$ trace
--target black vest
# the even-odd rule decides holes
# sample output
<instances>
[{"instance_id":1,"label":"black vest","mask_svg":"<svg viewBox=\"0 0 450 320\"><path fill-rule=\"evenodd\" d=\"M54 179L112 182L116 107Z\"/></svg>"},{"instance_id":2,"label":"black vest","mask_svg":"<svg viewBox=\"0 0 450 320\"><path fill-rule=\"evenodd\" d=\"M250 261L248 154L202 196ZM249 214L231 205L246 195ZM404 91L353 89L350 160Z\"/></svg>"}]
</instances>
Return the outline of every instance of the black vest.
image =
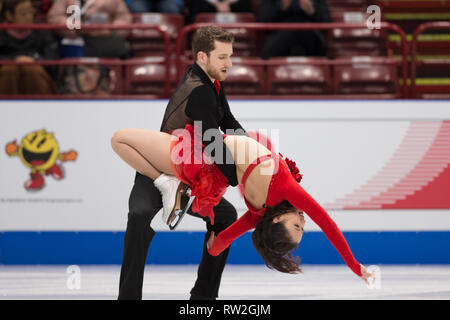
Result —
<instances>
[{"instance_id":1,"label":"black vest","mask_svg":"<svg viewBox=\"0 0 450 320\"><path fill-rule=\"evenodd\" d=\"M178 86L168 103L161 126L160 131L165 132L169 132L176 129L180 129L184 128L186 124L193 124L193 120L186 115L185 109L191 93L196 87L207 84L213 86L213 85L209 78L199 66L195 62L193 65L189 66Z\"/></svg>"}]
</instances>

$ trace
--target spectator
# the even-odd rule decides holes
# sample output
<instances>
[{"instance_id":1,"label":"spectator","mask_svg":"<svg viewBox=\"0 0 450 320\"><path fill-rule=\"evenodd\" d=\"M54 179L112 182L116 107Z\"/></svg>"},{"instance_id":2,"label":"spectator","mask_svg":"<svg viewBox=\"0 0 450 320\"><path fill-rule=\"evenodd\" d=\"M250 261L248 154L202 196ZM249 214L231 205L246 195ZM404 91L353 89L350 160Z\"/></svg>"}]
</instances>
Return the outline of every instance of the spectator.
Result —
<instances>
[{"instance_id":1,"label":"spectator","mask_svg":"<svg viewBox=\"0 0 450 320\"><path fill-rule=\"evenodd\" d=\"M184 5L183 0L127 0L127 5L129 9L132 13L140 13L153 12L173 14L183 14L184 9Z\"/></svg>"},{"instance_id":2,"label":"spectator","mask_svg":"<svg viewBox=\"0 0 450 320\"><path fill-rule=\"evenodd\" d=\"M242 12L253 12L251 2L250 0L189 0L189 23L193 22L196 14L201 13L213 13Z\"/></svg>"},{"instance_id":3,"label":"spectator","mask_svg":"<svg viewBox=\"0 0 450 320\"><path fill-rule=\"evenodd\" d=\"M53 1L54 0L32 0L33 5L36 10L35 22L40 23L45 23L46 21L46 16L50 8Z\"/></svg>"},{"instance_id":4,"label":"spectator","mask_svg":"<svg viewBox=\"0 0 450 320\"><path fill-rule=\"evenodd\" d=\"M118 25L132 23L132 18L131 14L123 0L59 0L54 2L47 15L47 21L52 24L61 24L66 25L67 18L71 15L66 13L68 7L72 5L79 5L82 13L81 20L83 24L111 24ZM59 33L66 38L75 39L82 37L84 41L84 56L94 57L127 58L129 54L129 47L126 38L128 31L124 30L112 30L108 29L94 30L82 33L82 29L64 30Z\"/></svg>"},{"instance_id":5,"label":"spectator","mask_svg":"<svg viewBox=\"0 0 450 320\"><path fill-rule=\"evenodd\" d=\"M327 52L326 43L322 33L318 30L308 31L287 31L282 30L272 32L266 37L262 50L262 59L278 56L326 56ZM262 0L260 10L260 22L289 22L293 23L322 22L331 22L329 10L326 0Z\"/></svg>"},{"instance_id":6,"label":"spectator","mask_svg":"<svg viewBox=\"0 0 450 320\"><path fill-rule=\"evenodd\" d=\"M37 60L50 59L57 59L57 42L50 31L42 30L26 30L11 29L7 30L0 30L0 59L5 60L14 60L20 62L32 62ZM52 94L57 92L57 88L53 80L45 68L40 65L10 65L6 64L0 67L0 94ZM1 15L3 21L10 24L30 24L34 23L34 18L35 10L30 0L3 0Z\"/></svg>"}]
</instances>

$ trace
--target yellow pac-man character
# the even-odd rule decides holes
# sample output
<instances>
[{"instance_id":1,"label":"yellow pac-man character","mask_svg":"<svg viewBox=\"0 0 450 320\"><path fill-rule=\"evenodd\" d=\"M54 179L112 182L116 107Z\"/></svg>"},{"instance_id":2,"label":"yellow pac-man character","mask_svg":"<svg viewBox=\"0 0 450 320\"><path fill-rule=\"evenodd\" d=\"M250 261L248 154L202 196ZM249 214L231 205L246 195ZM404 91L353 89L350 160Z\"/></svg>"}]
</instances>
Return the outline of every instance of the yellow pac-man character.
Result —
<instances>
[{"instance_id":1,"label":"yellow pac-man character","mask_svg":"<svg viewBox=\"0 0 450 320\"><path fill-rule=\"evenodd\" d=\"M77 151L71 150L66 153L59 153L59 146L57 141L54 137L54 133L49 133L44 129L38 131L34 131L28 134L24 137L19 146L15 140L7 144L5 148L6 153L10 156L18 156L26 167L31 168L30 179L25 182L25 189L30 190L39 190L45 185L43 175L52 175L55 179L59 180L63 178L63 172L60 165L56 162L59 160L62 162L76 160L77 156Z\"/></svg>"}]
</instances>

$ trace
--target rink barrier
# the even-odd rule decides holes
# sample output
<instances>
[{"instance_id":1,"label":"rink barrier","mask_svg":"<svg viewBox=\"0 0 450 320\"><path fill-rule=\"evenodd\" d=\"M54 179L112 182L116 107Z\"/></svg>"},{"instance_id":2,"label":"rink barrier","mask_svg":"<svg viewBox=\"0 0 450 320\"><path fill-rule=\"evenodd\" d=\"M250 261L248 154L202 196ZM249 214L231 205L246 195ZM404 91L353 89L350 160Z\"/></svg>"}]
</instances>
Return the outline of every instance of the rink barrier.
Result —
<instances>
[{"instance_id":1,"label":"rink barrier","mask_svg":"<svg viewBox=\"0 0 450 320\"><path fill-rule=\"evenodd\" d=\"M80 232L66 231L46 231L42 232L28 231L8 231L0 233L0 264L7 265L58 265L85 264L90 265L121 264L122 260L124 232L98 231L84 231ZM356 259L365 264L403 264L407 265L424 264L450 264L450 231L396 231L362 232L351 231L343 233ZM201 249L203 244L204 232L194 232L180 231L176 232L160 231L155 236L150 247L146 264L176 265L181 264L199 264L201 257ZM300 256L302 264L322 264L327 265L344 264L343 260L322 232L305 232L303 239L295 255ZM252 245L251 235L249 231L233 243L228 260L228 264L264 264Z\"/></svg>"}]
</instances>

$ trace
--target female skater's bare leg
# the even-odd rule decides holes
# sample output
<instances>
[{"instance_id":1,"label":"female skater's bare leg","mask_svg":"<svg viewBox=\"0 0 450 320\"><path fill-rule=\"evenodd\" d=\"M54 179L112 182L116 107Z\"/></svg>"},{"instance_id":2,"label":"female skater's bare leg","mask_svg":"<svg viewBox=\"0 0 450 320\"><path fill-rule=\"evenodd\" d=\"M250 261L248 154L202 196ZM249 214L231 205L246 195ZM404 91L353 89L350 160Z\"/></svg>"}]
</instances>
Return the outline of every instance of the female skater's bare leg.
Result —
<instances>
[{"instance_id":1,"label":"female skater's bare leg","mask_svg":"<svg viewBox=\"0 0 450 320\"><path fill-rule=\"evenodd\" d=\"M111 139L111 144L114 151L127 163L138 172L154 180L159 177L163 173L173 175L171 168L170 146L172 135L162 132L144 129L138 129L133 128L117 130Z\"/></svg>"},{"instance_id":2,"label":"female skater's bare leg","mask_svg":"<svg viewBox=\"0 0 450 320\"><path fill-rule=\"evenodd\" d=\"M181 196L186 192L187 186L181 183L173 174L171 167L171 161L170 146L173 136L169 134L157 131L142 129L123 129L116 131L111 140L111 144L114 151L127 163L137 171L153 180L155 187L162 193L163 211L162 219L171 229L175 228L181 218L177 219L177 210L181 209ZM173 221L176 224L172 225Z\"/></svg>"}]
</instances>

